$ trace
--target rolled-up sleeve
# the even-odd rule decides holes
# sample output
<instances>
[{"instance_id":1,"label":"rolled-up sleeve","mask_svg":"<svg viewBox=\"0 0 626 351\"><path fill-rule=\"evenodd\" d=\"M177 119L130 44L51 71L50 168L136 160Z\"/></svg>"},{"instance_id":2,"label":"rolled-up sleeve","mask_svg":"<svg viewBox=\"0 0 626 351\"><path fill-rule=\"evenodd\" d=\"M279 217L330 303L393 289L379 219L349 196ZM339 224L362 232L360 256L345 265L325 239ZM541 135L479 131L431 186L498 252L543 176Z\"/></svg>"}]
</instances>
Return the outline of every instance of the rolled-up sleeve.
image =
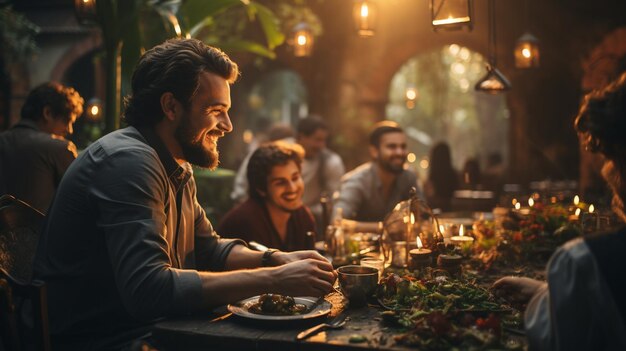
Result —
<instances>
[{"instance_id":1,"label":"rolled-up sleeve","mask_svg":"<svg viewBox=\"0 0 626 351\"><path fill-rule=\"evenodd\" d=\"M243 240L235 239L225 239L220 237L214 230L212 225L206 216L205 212L197 200L196 195L196 186L193 177L190 181L190 186L193 194L190 198L193 203L195 217L194 222L195 242L194 244L197 269L201 271L224 271L226 260L232 249L236 245L247 245Z\"/></svg>"},{"instance_id":2,"label":"rolled-up sleeve","mask_svg":"<svg viewBox=\"0 0 626 351\"><path fill-rule=\"evenodd\" d=\"M90 189L89 196L93 197L98 207L97 226L103 231L115 281L123 304L131 315L141 320L147 320L166 315L190 312L200 307L201 297L201 282L197 271L172 268L169 253L169 244L165 238L166 228L166 220L165 207L169 185L156 155L145 150L135 149L108 156L99 169Z\"/></svg>"}]
</instances>

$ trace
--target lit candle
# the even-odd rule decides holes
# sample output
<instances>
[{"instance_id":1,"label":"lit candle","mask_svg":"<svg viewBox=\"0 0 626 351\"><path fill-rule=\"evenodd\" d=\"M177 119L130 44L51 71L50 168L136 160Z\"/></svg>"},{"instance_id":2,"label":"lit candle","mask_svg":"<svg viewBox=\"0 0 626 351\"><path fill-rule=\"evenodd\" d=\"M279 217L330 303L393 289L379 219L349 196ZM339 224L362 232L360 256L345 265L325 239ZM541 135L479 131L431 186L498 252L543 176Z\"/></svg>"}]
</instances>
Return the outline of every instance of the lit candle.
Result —
<instances>
[{"instance_id":1,"label":"lit candle","mask_svg":"<svg viewBox=\"0 0 626 351\"><path fill-rule=\"evenodd\" d=\"M595 212L594 211L595 209L593 203L592 205L591 203L588 210L590 214Z\"/></svg>"},{"instance_id":2,"label":"lit candle","mask_svg":"<svg viewBox=\"0 0 626 351\"><path fill-rule=\"evenodd\" d=\"M578 206L580 202L580 197L577 195L575 195L573 202L575 206Z\"/></svg>"},{"instance_id":3,"label":"lit candle","mask_svg":"<svg viewBox=\"0 0 626 351\"><path fill-rule=\"evenodd\" d=\"M424 266L428 265L432 250L424 248L420 238L417 235L416 241L417 245L417 249L411 249L409 253L410 253L413 268L420 268Z\"/></svg>"},{"instance_id":4,"label":"lit candle","mask_svg":"<svg viewBox=\"0 0 626 351\"><path fill-rule=\"evenodd\" d=\"M451 237L451 242L456 245L461 245L465 243L469 243L469 244L473 243L474 239L473 237L467 236L464 235L464 227L465 226L461 225L459 230L459 234L460 235Z\"/></svg>"},{"instance_id":5,"label":"lit candle","mask_svg":"<svg viewBox=\"0 0 626 351\"><path fill-rule=\"evenodd\" d=\"M533 207L534 205L534 200L531 196L528 200L529 207Z\"/></svg>"}]
</instances>

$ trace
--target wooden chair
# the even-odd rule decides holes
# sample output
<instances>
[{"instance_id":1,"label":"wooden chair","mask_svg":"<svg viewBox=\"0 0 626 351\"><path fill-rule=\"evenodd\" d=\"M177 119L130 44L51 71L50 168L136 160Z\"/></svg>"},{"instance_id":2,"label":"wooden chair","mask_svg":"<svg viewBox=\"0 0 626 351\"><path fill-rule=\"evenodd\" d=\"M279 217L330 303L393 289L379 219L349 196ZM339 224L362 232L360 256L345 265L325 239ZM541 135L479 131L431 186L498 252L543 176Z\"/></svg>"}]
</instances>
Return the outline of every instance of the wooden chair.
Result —
<instances>
[{"instance_id":1,"label":"wooden chair","mask_svg":"<svg viewBox=\"0 0 626 351\"><path fill-rule=\"evenodd\" d=\"M44 215L26 203L10 195L3 195L0 199L0 267L13 277L23 282L30 282L32 275L34 258L38 243L40 230L44 219Z\"/></svg>"},{"instance_id":2,"label":"wooden chair","mask_svg":"<svg viewBox=\"0 0 626 351\"><path fill-rule=\"evenodd\" d=\"M49 332L46 287L45 283L35 280L25 283L14 278L0 267L0 346L5 350L23 351L38 350L51 351Z\"/></svg>"}]
</instances>

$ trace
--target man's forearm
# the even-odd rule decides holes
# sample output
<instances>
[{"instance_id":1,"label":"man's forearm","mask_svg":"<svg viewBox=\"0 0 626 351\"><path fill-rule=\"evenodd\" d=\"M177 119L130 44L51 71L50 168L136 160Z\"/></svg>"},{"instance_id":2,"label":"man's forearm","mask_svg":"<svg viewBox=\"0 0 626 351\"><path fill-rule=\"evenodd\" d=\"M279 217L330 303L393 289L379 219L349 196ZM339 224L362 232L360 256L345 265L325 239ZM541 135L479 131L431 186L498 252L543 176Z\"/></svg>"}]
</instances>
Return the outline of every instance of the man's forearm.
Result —
<instances>
[{"instance_id":1,"label":"man's forearm","mask_svg":"<svg viewBox=\"0 0 626 351\"><path fill-rule=\"evenodd\" d=\"M203 306L212 307L234 302L248 297L271 292L274 285L270 267L265 269L243 270L227 272L199 272L202 283Z\"/></svg>"},{"instance_id":2,"label":"man's forearm","mask_svg":"<svg viewBox=\"0 0 626 351\"><path fill-rule=\"evenodd\" d=\"M263 252L255 251L248 248L242 245L237 245L232 248L226 260L225 266L225 270L233 270L260 267L262 258Z\"/></svg>"}]
</instances>

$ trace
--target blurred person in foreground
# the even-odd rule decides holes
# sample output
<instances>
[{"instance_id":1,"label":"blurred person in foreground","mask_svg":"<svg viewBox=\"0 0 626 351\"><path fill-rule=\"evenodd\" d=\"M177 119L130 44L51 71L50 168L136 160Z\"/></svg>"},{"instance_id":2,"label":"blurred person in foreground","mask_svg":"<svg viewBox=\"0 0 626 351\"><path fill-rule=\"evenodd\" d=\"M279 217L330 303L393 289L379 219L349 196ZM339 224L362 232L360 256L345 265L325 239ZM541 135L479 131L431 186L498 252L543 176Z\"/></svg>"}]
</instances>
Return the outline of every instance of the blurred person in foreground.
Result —
<instances>
[{"instance_id":1,"label":"blurred person in foreground","mask_svg":"<svg viewBox=\"0 0 626 351\"><path fill-rule=\"evenodd\" d=\"M243 241L219 238L196 198L196 189L191 165L215 169L219 159L216 142L233 128L228 112L231 106L230 86L238 76L238 67L226 54L195 39L172 39L147 51L140 59L132 76L131 93L126 102L125 118L129 127L110 133L92 144L76 159L62 180L49 212L36 255L34 276L47 282L50 329L54 350L77 350L124 349L135 340L150 338L152 324L163 317L208 312L214 307L264 293L276 293L295 296L321 296L329 292L336 277L329 262L315 251L277 252L258 252L248 249Z\"/></svg>"},{"instance_id":2,"label":"blurred person in foreground","mask_svg":"<svg viewBox=\"0 0 626 351\"><path fill-rule=\"evenodd\" d=\"M407 147L407 137L403 130L397 123L390 121L381 121L374 125L369 136L369 151L372 161L366 163L349 172L343 177L338 200L334 204L333 212L335 221L341 220L342 225L347 231L368 232L382 232L382 222L387 214L391 212L398 203L409 198L411 188L415 187L420 195L416 174L405 168L405 164L408 152Z\"/></svg>"},{"instance_id":3,"label":"blurred person in foreground","mask_svg":"<svg viewBox=\"0 0 626 351\"><path fill-rule=\"evenodd\" d=\"M64 137L73 134L73 124L82 115L84 99L73 88L64 86L55 82L49 82L38 86L31 91L27 97L21 111L21 119L10 129L0 134L0 194L10 194L26 202L41 212L46 213L61 179L69 166L77 157L76 146Z\"/></svg>"},{"instance_id":4,"label":"blurred person in foreground","mask_svg":"<svg viewBox=\"0 0 626 351\"><path fill-rule=\"evenodd\" d=\"M548 283L521 277L506 277L495 282L493 288L500 294L515 302L528 303L525 315L525 325L531 350L626 350L626 274L624 270L626 263L626 228L622 227L610 232L575 239L566 243L555 252L547 266ZM619 79L602 90L593 92L585 96L575 121L575 127L586 150L602 154L606 158L601 172L613 192L613 209L622 221L626 221L624 202L626 198L626 109L626 72Z\"/></svg>"},{"instance_id":5,"label":"blurred person in foreground","mask_svg":"<svg viewBox=\"0 0 626 351\"><path fill-rule=\"evenodd\" d=\"M227 213L220 222L217 232L224 237L239 238L248 241L254 241L266 246L286 251L290 251L306 249L314 249L314 238L307 238L307 232L314 232L315 224L311 213L307 207L303 205L302 196L305 188L301 173L304 150L297 144L290 144L282 142L266 143L256 149L249 160L247 168L247 176L249 187L249 199L237 206Z\"/></svg>"}]
</instances>

